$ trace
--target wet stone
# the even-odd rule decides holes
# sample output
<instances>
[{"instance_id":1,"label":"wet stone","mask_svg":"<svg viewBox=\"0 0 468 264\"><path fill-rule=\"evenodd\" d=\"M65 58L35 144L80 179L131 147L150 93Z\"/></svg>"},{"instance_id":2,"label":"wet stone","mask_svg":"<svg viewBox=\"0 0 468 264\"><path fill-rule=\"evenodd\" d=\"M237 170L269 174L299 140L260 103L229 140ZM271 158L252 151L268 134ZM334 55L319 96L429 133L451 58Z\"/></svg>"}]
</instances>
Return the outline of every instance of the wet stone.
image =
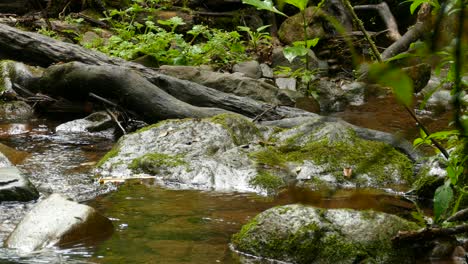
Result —
<instances>
[{"instance_id":1,"label":"wet stone","mask_svg":"<svg viewBox=\"0 0 468 264\"><path fill-rule=\"evenodd\" d=\"M68 200L64 196L57 194L53 194L38 204L29 212L26 215L11 234L6 242L6 246L10 248L14 248L22 252L30 252L51 246L70 247L76 244L105 239L112 233L113 229L111 221L97 212L96 210L86 205L84 205Z\"/></svg>"},{"instance_id":2,"label":"wet stone","mask_svg":"<svg viewBox=\"0 0 468 264\"><path fill-rule=\"evenodd\" d=\"M84 118L71 121L60 125L56 127L56 132L69 133L79 133L100 132L112 128L114 124L111 117L107 113L103 112L96 112Z\"/></svg>"},{"instance_id":3,"label":"wet stone","mask_svg":"<svg viewBox=\"0 0 468 264\"><path fill-rule=\"evenodd\" d=\"M34 186L28 180L17 168L12 166L0 168L0 202L5 201L28 201L33 200L38 198L38 193Z\"/></svg>"}]
</instances>

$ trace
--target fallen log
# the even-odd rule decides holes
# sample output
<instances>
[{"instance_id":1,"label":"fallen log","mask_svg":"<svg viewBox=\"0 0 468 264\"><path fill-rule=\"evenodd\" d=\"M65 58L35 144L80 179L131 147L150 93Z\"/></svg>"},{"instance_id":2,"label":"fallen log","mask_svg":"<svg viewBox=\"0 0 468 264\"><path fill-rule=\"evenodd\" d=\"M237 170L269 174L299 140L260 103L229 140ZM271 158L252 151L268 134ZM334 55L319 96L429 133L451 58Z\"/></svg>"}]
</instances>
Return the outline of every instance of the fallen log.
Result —
<instances>
[{"instance_id":1,"label":"fallen log","mask_svg":"<svg viewBox=\"0 0 468 264\"><path fill-rule=\"evenodd\" d=\"M181 101L175 98L157 87L138 74L121 67L109 65L89 65L78 62L71 62L69 63L55 65L48 68L38 82L38 87L42 87L42 92L60 96L79 101L85 101L91 93L114 99L120 106L136 113L145 121L153 123L164 119L193 117L200 118L213 116L219 114L229 112L218 108L206 108L194 106Z\"/></svg>"},{"instance_id":2,"label":"fallen log","mask_svg":"<svg viewBox=\"0 0 468 264\"><path fill-rule=\"evenodd\" d=\"M241 97L226 93L191 82L182 80L162 74L153 69L117 58L111 58L102 53L86 49L80 46L74 44L62 42L36 33L27 32L5 25L0 24L0 58L7 58L34 64L46 67L53 64L57 64L75 61L81 62L85 64L99 66L118 66L123 72L131 70L136 71L147 80L174 97L191 105L201 107L215 107L242 114L252 118L260 114L272 106L269 104L260 102L249 98ZM283 117L291 117L308 115L309 113L302 110L293 108L280 106L264 115L264 120L270 120L279 119ZM107 97L104 93L99 96ZM194 113L200 114L196 110ZM188 109L185 105L183 108ZM146 98L141 97L142 100Z\"/></svg>"}]
</instances>

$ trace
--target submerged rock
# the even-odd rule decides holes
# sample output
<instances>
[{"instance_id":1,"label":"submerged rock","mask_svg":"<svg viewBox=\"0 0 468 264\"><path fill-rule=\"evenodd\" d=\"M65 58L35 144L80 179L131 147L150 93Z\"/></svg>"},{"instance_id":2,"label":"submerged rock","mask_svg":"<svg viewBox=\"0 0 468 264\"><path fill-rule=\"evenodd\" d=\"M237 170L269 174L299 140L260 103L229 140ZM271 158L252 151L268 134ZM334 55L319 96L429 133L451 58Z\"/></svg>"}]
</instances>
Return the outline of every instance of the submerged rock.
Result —
<instances>
[{"instance_id":1,"label":"submerged rock","mask_svg":"<svg viewBox=\"0 0 468 264\"><path fill-rule=\"evenodd\" d=\"M314 189L325 187L333 189L338 188L372 187L385 188L400 184L410 184L414 181L413 164L409 157L398 151L388 143L365 139L360 136L377 139L376 133L362 128L358 128L338 119L330 119L318 116L314 117L302 118L298 126L287 129L257 125L239 115L225 114L207 119L166 120L121 138L114 148L99 162L97 172L102 175L123 178L142 173L155 176L163 185L180 188L227 191L255 191L272 193L291 182L300 183ZM343 173L346 168L352 171L348 176ZM383 141L388 141L388 137L381 137ZM390 138L389 134L380 132Z\"/></svg>"},{"instance_id":2,"label":"submerged rock","mask_svg":"<svg viewBox=\"0 0 468 264\"><path fill-rule=\"evenodd\" d=\"M414 252L410 249L392 249L391 239L400 231L415 230L419 228L416 224L412 223L393 215L371 211L357 211L349 209L322 209L301 205L287 205L273 208L258 215L243 227L241 231L233 236L232 241L234 248L244 253L266 258L296 263L350 263L414 263Z\"/></svg>"},{"instance_id":3,"label":"submerged rock","mask_svg":"<svg viewBox=\"0 0 468 264\"><path fill-rule=\"evenodd\" d=\"M10 248L15 248L23 252L30 252L50 246L54 246L69 247L73 245L95 241L100 238L106 237L111 234L113 229L111 221L89 206L70 201L58 194L53 194L38 204L29 212L25 216L6 241L6 246Z\"/></svg>"},{"instance_id":4,"label":"submerged rock","mask_svg":"<svg viewBox=\"0 0 468 264\"><path fill-rule=\"evenodd\" d=\"M0 202L5 201L28 201L32 200L37 199L39 195L36 189L22 173L15 167L11 163L1 152L0 154Z\"/></svg>"}]
</instances>

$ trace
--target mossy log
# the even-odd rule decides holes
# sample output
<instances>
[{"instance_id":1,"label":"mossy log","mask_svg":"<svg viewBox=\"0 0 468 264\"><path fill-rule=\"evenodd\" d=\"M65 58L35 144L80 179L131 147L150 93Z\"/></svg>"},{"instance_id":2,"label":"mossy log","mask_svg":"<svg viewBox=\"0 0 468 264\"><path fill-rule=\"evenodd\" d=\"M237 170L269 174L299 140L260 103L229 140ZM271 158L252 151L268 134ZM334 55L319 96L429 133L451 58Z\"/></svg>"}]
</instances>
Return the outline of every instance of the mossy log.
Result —
<instances>
[{"instance_id":1,"label":"mossy log","mask_svg":"<svg viewBox=\"0 0 468 264\"><path fill-rule=\"evenodd\" d=\"M180 107L187 107L191 105L201 107L215 107L242 114L248 117L254 117L269 109L262 117L266 120L272 120L284 117L304 116L310 114L302 110L288 107L281 107L272 108L269 104L260 102L252 99L221 92L189 81L182 80L159 73L157 70L117 58L111 58L102 53L86 49L77 45L63 42L35 33L27 32L5 25L0 24L0 58L11 59L47 67L53 64L58 64L75 61L94 66L94 70L99 70L99 66L103 66L119 68L119 72L133 71L138 72L141 76L154 85L154 89L161 89L175 98L169 100L169 96L161 96L160 100L168 100L166 109L176 111ZM143 102L148 99L148 94L142 93L139 97L144 101L133 103L140 104L147 104ZM70 90L63 86L67 91L62 93L64 97L69 98L68 94ZM126 91L120 90L124 98L126 93L130 93L130 87ZM172 117L178 117L176 113L166 114ZM187 108L182 111L190 112L193 108ZM175 103L177 99L187 104ZM107 97L107 94L100 93L101 97ZM169 102L174 103L173 107L169 106ZM118 80L124 80L115 75ZM87 74L93 74L89 70ZM111 88L105 91L110 92ZM192 113L199 113L198 110ZM188 117L184 115L180 117Z\"/></svg>"}]
</instances>

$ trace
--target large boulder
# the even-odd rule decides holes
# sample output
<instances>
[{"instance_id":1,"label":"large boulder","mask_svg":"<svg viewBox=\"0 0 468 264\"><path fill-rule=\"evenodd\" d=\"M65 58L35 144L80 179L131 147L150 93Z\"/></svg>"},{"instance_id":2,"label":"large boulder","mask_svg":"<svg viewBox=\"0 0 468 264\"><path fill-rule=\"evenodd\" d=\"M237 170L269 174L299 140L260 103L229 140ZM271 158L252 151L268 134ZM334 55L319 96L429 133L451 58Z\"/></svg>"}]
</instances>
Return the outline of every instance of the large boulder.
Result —
<instances>
[{"instance_id":1,"label":"large boulder","mask_svg":"<svg viewBox=\"0 0 468 264\"><path fill-rule=\"evenodd\" d=\"M33 200L38 198L38 193L34 186L30 183L28 179L15 167L11 163L0 151L0 202L5 201L28 201Z\"/></svg>"},{"instance_id":2,"label":"large boulder","mask_svg":"<svg viewBox=\"0 0 468 264\"><path fill-rule=\"evenodd\" d=\"M243 227L241 231L233 236L232 241L234 248L245 253L266 258L295 263L319 264L336 263L414 263L414 253L412 249L392 248L391 239L400 231L414 230L419 229L417 225L393 215L371 211L357 211L349 209L322 209L301 205L288 205L272 208L258 215Z\"/></svg>"},{"instance_id":3,"label":"large boulder","mask_svg":"<svg viewBox=\"0 0 468 264\"><path fill-rule=\"evenodd\" d=\"M395 149L390 143L398 141L389 134L356 127L337 119L331 119L318 116L299 118L298 125L288 129L271 126L257 125L241 116L230 114L225 114L206 119L167 120L145 128L132 134L122 137L113 149L99 162L97 172L103 176L123 178L142 173L154 176L162 184L171 187L226 191L244 191L273 192L293 181L314 189L326 187L331 189L365 187L385 188L390 186L410 184L414 181L413 162L408 156ZM344 174L343 170L352 170L349 175ZM403 144L397 148L404 149Z\"/></svg>"},{"instance_id":4,"label":"large boulder","mask_svg":"<svg viewBox=\"0 0 468 264\"><path fill-rule=\"evenodd\" d=\"M111 221L97 212L96 210L88 206L71 201L58 194L52 194L51 196L37 204L22 220L8 238L5 243L7 247L17 249L22 252L30 252L38 250L48 246L55 246L70 247L76 244L96 241L96 239L106 237L112 233L113 229Z\"/></svg>"},{"instance_id":5,"label":"large boulder","mask_svg":"<svg viewBox=\"0 0 468 264\"><path fill-rule=\"evenodd\" d=\"M304 41L303 18L302 13L297 13L296 15L288 17L281 25L278 31L278 36L282 42L289 45L296 41ZM327 35L322 25L322 16L323 12L319 10L315 7L308 7L305 11L305 18L307 21L307 35L308 39L321 38Z\"/></svg>"}]
</instances>

